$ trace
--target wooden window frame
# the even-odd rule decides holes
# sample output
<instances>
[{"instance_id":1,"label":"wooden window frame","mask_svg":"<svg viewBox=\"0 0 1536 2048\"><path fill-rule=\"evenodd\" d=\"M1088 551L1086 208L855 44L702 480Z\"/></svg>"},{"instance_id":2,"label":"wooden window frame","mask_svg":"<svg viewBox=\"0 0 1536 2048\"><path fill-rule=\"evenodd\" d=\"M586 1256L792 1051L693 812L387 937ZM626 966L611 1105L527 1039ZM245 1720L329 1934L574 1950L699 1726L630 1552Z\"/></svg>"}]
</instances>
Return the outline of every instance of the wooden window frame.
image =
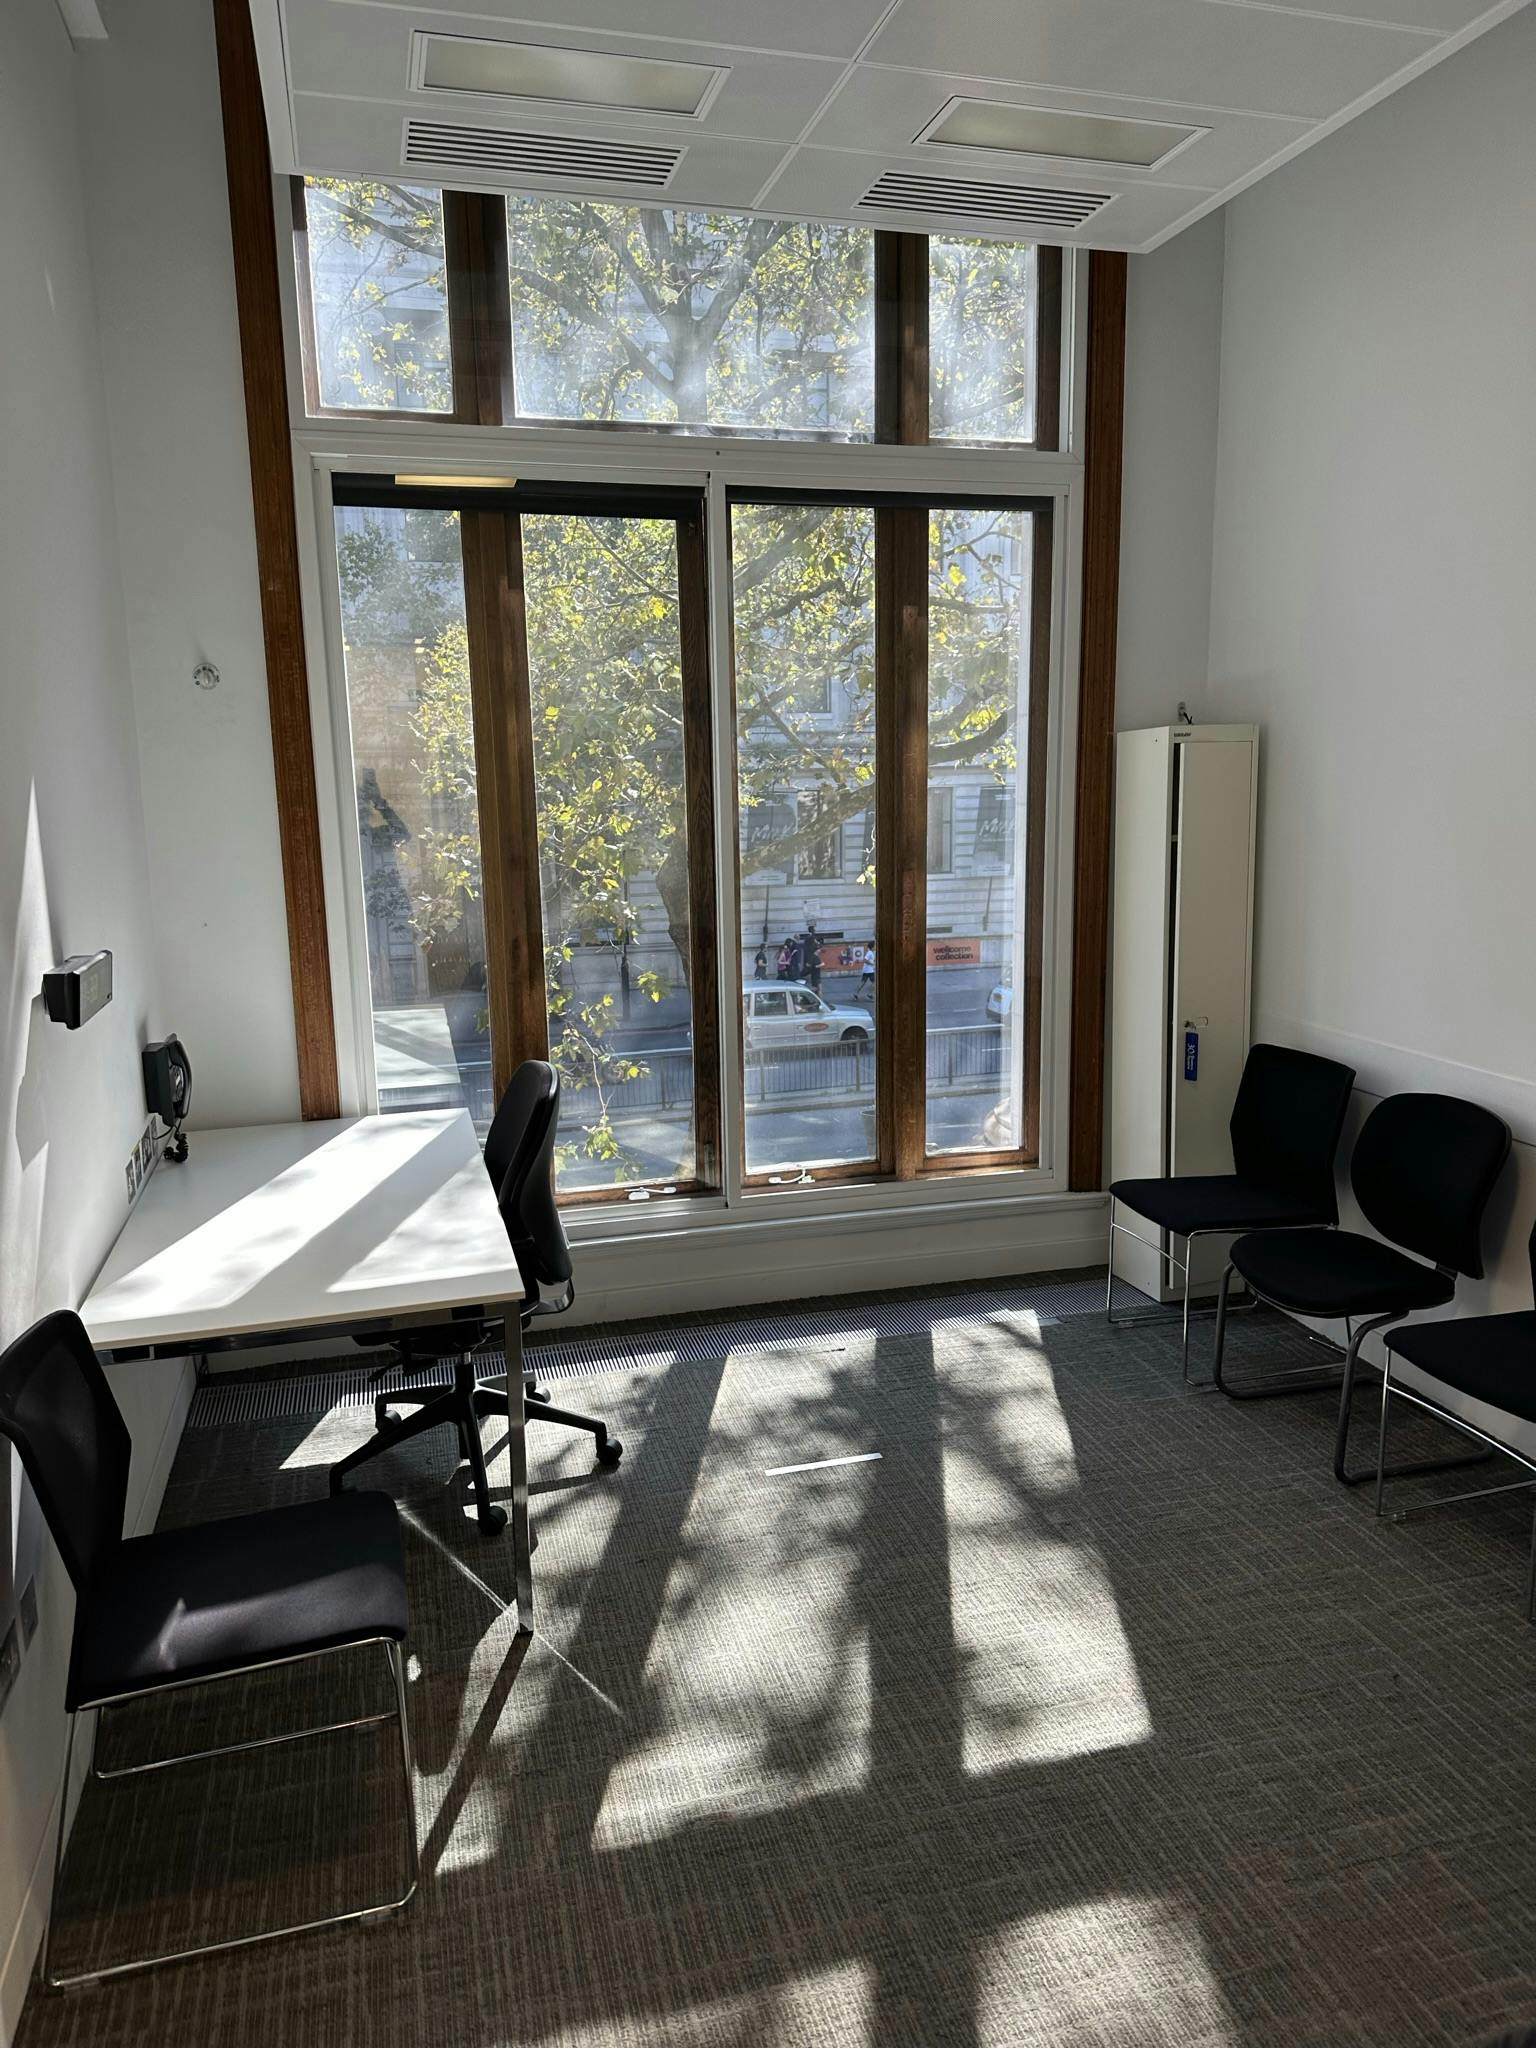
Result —
<instances>
[{"instance_id":1,"label":"wooden window frame","mask_svg":"<svg viewBox=\"0 0 1536 2048\"><path fill-rule=\"evenodd\" d=\"M340 1113L338 1066L304 635L278 247L265 119L249 13L242 0L213 0L244 378L302 1114L313 1119ZM1080 664L1071 917L1070 1117L1061 1159L1070 1188L1102 1187L1103 1068L1126 281L1125 256L1096 250L1088 258ZM495 235L505 236L505 208L499 196L443 195L454 406L451 414L319 407L313 358L300 360L308 416L407 427L513 422L510 314ZM915 291L923 236L876 234L877 438L912 447L926 443L926 328ZM1062 439L1061 252L1039 249L1037 453L1059 448ZM712 890L715 817L708 756L688 766L689 838L701 903ZM878 934L882 987L889 993L901 956L915 953L923 873L916 892L889 907ZM512 671L527 659L517 646L519 619L504 599L477 605L471 631L502 646L496 660ZM531 945L515 928L531 849L499 866L500 902L487 913L505 943ZM504 592L517 582L506 533L489 517L469 549L493 565L477 573ZM684 632L684 692L710 705L706 630ZM303 316L308 285L302 181L294 181L292 221L302 343L313 331ZM716 932L695 933L693 969L700 991L717 987ZM680 573L701 588L705 579L702 529L680 554ZM508 1016L502 1035L507 1046L539 1042L534 1018ZM740 1038L739 1001L734 1025L708 1001L698 1011L716 1037ZM908 740L891 771L916 790L918 751ZM912 644L913 623L892 613L883 626L888 645ZM515 730L495 731L488 743L512 753L527 745ZM912 1164L912 1117L889 1148ZM1025 862L1032 877L1046 852L1033 827ZM884 544L917 559L913 537L897 528ZM915 823L907 817L907 833L920 838L926 825L926 783ZM1040 1004L1040 977L1032 971L1025 997L1032 1016ZM1035 620L1051 614L1037 572ZM1038 1102L1023 1150L1038 1152ZM937 1155L929 1170L958 1170L956 1155ZM715 1128L713 1184L719 1185L721 1132ZM1043 834L1043 806L1031 801L1030 814ZM502 683L508 703L521 693Z\"/></svg>"},{"instance_id":2,"label":"wooden window frame","mask_svg":"<svg viewBox=\"0 0 1536 2048\"><path fill-rule=\"evenodd\" d=\"M498 1100L522 1060L549 1057L536 773L521 519L536 512L661 519L673 524L677 554L679 671L683 718L684 821L689 847L689 990L706 992L692 1013L695 1174L667 1182L681 1193L714 1193L720 1188L722 1160L712 702L708 656L709 600L703 497L691 491L650 491L615 485L510 484L505 488L397 486L390 476L354 476L332 491L337 503L454 512L459 518L482 868L493 1091ZM561 1190L562 1207L626 1200L639 1181L606 1188Z\"/></svg>"}]
</instances>

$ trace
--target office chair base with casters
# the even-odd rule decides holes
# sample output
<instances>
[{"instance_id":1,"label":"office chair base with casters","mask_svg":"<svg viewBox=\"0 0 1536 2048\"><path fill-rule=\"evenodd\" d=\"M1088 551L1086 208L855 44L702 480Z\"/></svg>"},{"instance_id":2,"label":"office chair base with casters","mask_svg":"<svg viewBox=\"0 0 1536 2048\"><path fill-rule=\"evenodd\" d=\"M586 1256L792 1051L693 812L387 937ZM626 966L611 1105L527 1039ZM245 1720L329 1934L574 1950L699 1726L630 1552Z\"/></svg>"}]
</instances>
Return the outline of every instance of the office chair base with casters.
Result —
<instances>
[{"instance_id":1,"label":"office chair base with casters","mask_svg":"<svg viewBox=\"0 0 1536 2048\"><path fill-rule=\"evenodd\" d=\"M443 1424L452 1424L457 1434L461 1458L469 1466L477 1520L482 1531L489 1535L499 1534L507 1524L506 1511L493 1503L478 1422L483 1414L497 1412L477 1379L472 1354L459 1354L451 1386L400 1390L375 1401L376 1434L329 1468L330 1494L341 1495L348 1475L377 1456ZM403 1417L390 1405L397 1401L416 1405L416 1413ZM498 1412L509 1412L503 1404Z\"/></svg>"},{"instance_id":2,"label":"office chair base with casters","mask_svg":"<svg viewBox=\"0 0 1536 2048\"><path fill-rule=\"evenodd\" d=\"M556 1406L551 1402L547 1391L524 1384L525 1416L528 1421L542 1420L571 1429L587 1431L594 1436L596 1460L600 1465L610 1468L617 1466L623 1455L623 1443L610 1434L605 1424L599 1419Z\"/></svg>"},{"instance_id":3,"label":"office chair base with casters","mask_svg":"<svg viewBox=\"0 0 1536 2048\"><path fill-rule=\"evenodd\" d=\"M330 1492L340 1494L348 1475L380 1454L444 1424L452 1424L457 1434L461 1459L469 1468L478 1524L487 1535L498 1534L506 1525L506 1512L492 1502L479 1424L484 1416L510 1416L510 1397L505 1387L479 1381L472 1351L456 1350L452 1386L405 1387L377 1396L374 1403L375 1435L330 1468ZM601 1419L555 1407L544 1398L528 1396L525 1389L525 1420L544 1420L593 1435L597 1462L608 1469L618 1465L624 1449ZM431 1348L431 1338L418 1336L412 1341L418 1351ZM414 1408L414 1414L401 1414L398 1404Z\"/></svg>"},{"instance_id":4,"label":"office chair base with casters","mask_svg":"<svg viewBox=\"0 0 1536 2048\"><path fill-rule=\"evenodd\" d=\"M601 1419L555 1407L521 1364L519 1337L538 1318L566 1313L576 1300L571 1261L555 1198L552 1161L560 1098L559 1076L548 1062L529 1059L518 1068L500 1100L484 1145L484 1165L493 1185L524 1286L516 1324L505 1322L507 1366L519 1375L520 1392L479 1382L471 1356L496 1326L479 1311L468 1309L453 1323L403 1331L391 1341L407 1372L418 1358L454 1359L452 1387L407 1387L379 1395L375 1402L376 1436L331 1468L331 1491L340 1492L345 1476L384 1450L449 1422L455 1427L463 1459L469 1464L480 1527L491 1534L505 1525L506 1515L491 1503L479 1430L480 1419L487 1415L512 1416L511 1399L523 1398L522 1420L543 1420L593 1435L598 1464L612 1468L624 1451ZM400 1405L415 1406L415 1415L401 1416Z\"/></svg>"}]
</instances>

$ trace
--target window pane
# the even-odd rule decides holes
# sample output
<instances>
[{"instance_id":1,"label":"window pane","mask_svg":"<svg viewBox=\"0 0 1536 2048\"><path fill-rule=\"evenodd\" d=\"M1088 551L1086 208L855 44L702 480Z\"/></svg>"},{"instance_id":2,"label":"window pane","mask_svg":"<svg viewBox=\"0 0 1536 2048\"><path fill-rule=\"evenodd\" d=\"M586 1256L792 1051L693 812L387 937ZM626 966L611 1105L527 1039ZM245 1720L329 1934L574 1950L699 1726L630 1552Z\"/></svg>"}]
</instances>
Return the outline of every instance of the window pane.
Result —
<instances>
[{"instance_id":1,"label":"window pane","mask_svg":"<svg viewBox=\"0 0 1536 2048\"><path fill-rule=\"evenodd\" d=\"M517 412L521 417L749 428L762 432L817 431L868 439L873 417L873 237L869 230L577 201L509 198L508 231Z\"/></svg>"},{"instance_id":2,"label":"window pane","mask_svg":"<svg viewBox=\"0 0 1536 2048\"><path fill-rule=\"evenodd\" d=\"M695 1177L692 1006L688 981L689 912L676 528L671 520L530 513L522 528L551 1057L563 1078L556 1180L563 1191Z\"/></svg>"},{"instance_id":3,"label":"window pane","mask_svg":"<svg viewBox=\"0 0 1536 2048\"><path fill-rule=\"evenodd\" d=\"M761 1001L750 1006L745 1035L746 1166L750 1174L870 1160L876 1157L873 977L864 967L875 938L874 855L870 826L875 798L874 618L874 514L868 507L739 505L732 526L744 983L791 983L818 1000L774 1016Z\"/></svg>"},{"instance_id":4,"label":"window pane","mask_svg":"<svg viewBox=\"0 0 1536 2048\"><path fill-rule=\"evenodd\" d=\"M452 513L338 507L335 515L345 659L358 811L374 1045L380 1110L393 1111L468 1106L483 1137L493 1110L477 800L458 516Z\"/></svg>"},{"instance_id":5,"label":"window pane","mask_svg":"<svg viewBox=\"0 0 1536 2048\"><path fill-rule=\"evenodd\" d=\"M453 405L440 192L380 180L317 178L306 180L306 217L319 400L325 407L450 412Z\"/></svg>"},{"instance_id":6,"label":"window pane","mask_svg":"<svg viewBox=\"0 0 1536 2048\"><path fill-rule=\"evenodd\" d=\"M1026 510L947 510L930 520L929 807L927 1017L927 1151L1015 1150L1024 1144L1026 1084L1039 1046L1025 1044L1030 913L1023 871L1031 661L1030 614L1033 518Z\"/></svg>"},{"instance_id":7,"label":"window pane","mask_svg":"<svg viewBox=\"0 0 1536 2048\"><path fill-rule=\"evenodd\" d=\"M930 237L930 300L931 436L936 439L1034 441L1036 433L1038 263L1035 245L958 240Z\"/></svg>"}]
</instances>

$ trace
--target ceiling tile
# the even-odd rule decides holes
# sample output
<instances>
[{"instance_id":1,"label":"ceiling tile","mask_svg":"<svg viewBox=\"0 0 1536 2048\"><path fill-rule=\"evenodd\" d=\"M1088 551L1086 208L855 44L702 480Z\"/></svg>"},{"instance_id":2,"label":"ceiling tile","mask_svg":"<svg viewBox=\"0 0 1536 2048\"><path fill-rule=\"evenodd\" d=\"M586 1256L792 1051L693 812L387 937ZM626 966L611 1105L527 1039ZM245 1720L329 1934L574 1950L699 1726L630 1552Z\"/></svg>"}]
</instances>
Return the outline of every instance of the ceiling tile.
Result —
<instances>
[{"instance_id":1,"label":"ceiling tile","mask_svg":"<svg viewBox=\"0 0 1536 2048\"><path fill-rule=\"evenodd\" d=\"M1125 168L1125 175L1219 190L1252 172L1310 130L1310 121L1219 112L1205 108L1155 107L1102 94L1083 94L860 65L852 72L807 138L807 143L824 148L881 149L941 172L948 165L958 174L1026 177L1042 160L1009 154L914 143L914 139L951 98L958 95L1084 114L1143 118L1209 130L1178 149L1162 172ZM1063 170L1066 159L1052 159L1053 168Z\"/></svg>"},{"instance_id":2,"label":"ceiling tile","mask_svg":"<svg viewBox=\"0 0 1536 2048\"><path fill-rule=\"evenodd\" d=\"M1257 6L1267 10L1277 8L1304 16L1344 18L1414 28L1446 34L1458 33L1487 12L1491 0L1296 0L1288 8L1286 0L1206 0L1210 5Z\"/></svg>"},{"instance_id":3,"label":"ceiling tile","mask_svg":"<svg viewBox=\"0 0 1536 2048\"><path fill-rule=\"evenodd\" d=\"M785 57L649 38L628 43L638 54L728 66L728 73L702 119L596 109L573 110L560 104L409 89L412 34L424 18L402 10L358 6L350 0L289 0L289 62L295 85L304 92L392 101L438 119L479 122L488 116L529 128L577 121L584 129L689 139L702 131L769 139L792 139L800 133L845 72L838 61ZM440 12L424 20L437 33L523 41L568 48L624 49L626 39L617 34L487 24L481 16Z\"/></svg>"},{"instance_id":4,"label":"ceiling tile","mask_svg":"<svg viewBox=\"0 0 1536 2048\"><path fill-rule=\"evenodd\" d=\"M1425 38L1403 30L1291 13L1266 7L1212 4L1212 0L1134 0L979 0L905 0L868 51L869 61L1158 100L1315 118L1331 115L1425 53Z\"/></svg>"},{"instance_id":5,"label":"ceiling tile","mask_svg":"<svg viewBox=\"0 0 1536 2048\"><path fill-rule=\"evenodd\" d=\"M633 36L640 27L649 36L691 39L713 44L727 42L750 48L848 59L856 55L883 13L888 0L774 0L767 7L754 0L643 0L643 13L635 0L537 0L476 0L475 12L483 24L519 22L547 30L552 23ZM419 0L414 11L421 20L454 10L440 0ZM288 14L294 17L317 0L284 0ZM345 0L359 10L373 5L373 0Z\"/></svg>"}]
</instances>

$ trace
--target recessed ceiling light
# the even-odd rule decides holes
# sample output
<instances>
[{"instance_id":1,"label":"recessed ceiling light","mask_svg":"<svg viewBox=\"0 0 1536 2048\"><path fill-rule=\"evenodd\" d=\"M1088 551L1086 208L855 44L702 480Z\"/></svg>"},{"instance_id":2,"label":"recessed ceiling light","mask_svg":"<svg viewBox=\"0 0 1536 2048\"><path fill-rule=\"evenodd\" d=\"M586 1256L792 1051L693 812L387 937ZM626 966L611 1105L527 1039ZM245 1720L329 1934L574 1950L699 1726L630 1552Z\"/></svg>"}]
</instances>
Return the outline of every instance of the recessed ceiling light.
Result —
<instances>
[{"instance_id":1,"label":"recessed ceiling light","mask_svg":"<svg viewBox=\"0 0 1536 2048\"><path fill-rule=\"evenodd\" d=\"M1154 168L1209 130L1131 118L1107 117L957 96L949 101L936 118L914 139L918 142L1148 169Z\"/></svg>"},{"instance_id":2,"label":"recessed ceiling light","mask_svg":"<svg viewBox=\"0 0 1536 2048\"><path fill-rule=\"evenodd\" d=\"M680 117L701 117L727 73L726 67L596 50L583 50L421 31L414 33L411 87L428 91L529 100Z\"/></svg>"}]
</instances>

